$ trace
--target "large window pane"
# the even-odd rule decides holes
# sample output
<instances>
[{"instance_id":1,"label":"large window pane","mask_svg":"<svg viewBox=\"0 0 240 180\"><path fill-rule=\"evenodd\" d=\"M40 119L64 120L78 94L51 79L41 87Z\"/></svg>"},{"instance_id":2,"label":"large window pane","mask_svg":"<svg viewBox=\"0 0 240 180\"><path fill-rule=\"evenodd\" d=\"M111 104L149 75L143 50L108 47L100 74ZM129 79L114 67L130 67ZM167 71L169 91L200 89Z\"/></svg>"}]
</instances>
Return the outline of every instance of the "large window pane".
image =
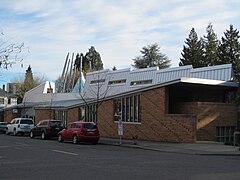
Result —
<instances>
[{"instance_id":1,"label":"large window pane","mask_svg":"<svg viewBox=\"0 0 240 180\"><path fill-rule=\"evenodd\" d=\"M140 117L140 95L136 95L132 96L115 99L113 102L114 106L114 112L113 117L114 115L114 121L118 121L119 117L121 117L123 122L141 122Z\"/></svg>"}]
</instances>

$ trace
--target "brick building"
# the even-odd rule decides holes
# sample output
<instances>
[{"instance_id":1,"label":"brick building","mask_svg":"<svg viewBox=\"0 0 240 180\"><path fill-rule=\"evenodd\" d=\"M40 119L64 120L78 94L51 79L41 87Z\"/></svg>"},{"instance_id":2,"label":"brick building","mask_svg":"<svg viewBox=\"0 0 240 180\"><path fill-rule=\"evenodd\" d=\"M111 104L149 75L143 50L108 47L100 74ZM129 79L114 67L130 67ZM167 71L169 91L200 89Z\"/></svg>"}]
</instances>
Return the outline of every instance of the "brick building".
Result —
<instances>
[{"instance_id":1,"label":"brick building","mask_svg":"<svg viewBox=\"0 0 240 180\"><path fill-rule=\"evenodd\" d=\"M186 66L161 70L154 68L150 68L135 70L127 69L114 71L106 70L96 72L88 73L86 79L84 93L39 93L42 86L36 88L30 92L26 93L24 102L28 107L28 111L31 111L36 123L43 119L53 118L62 120L65 125L71 122L80 120L97 122L102 137L107 137L118 138L118 133L117 129L119 120L123 121L123 138L130 139L135 135L140 139L147 140L173 142L194 142L198 140L223 141L232 141L234 131L238 130L238 114L236 101L236 93L239 87L238 83L234 82L234 76L232 72L232 66L228 64L217 66L193 69L192 66ZM22 105L21 109L22 115L27 116L26 109Z\"/></svg>"}]
</instances>

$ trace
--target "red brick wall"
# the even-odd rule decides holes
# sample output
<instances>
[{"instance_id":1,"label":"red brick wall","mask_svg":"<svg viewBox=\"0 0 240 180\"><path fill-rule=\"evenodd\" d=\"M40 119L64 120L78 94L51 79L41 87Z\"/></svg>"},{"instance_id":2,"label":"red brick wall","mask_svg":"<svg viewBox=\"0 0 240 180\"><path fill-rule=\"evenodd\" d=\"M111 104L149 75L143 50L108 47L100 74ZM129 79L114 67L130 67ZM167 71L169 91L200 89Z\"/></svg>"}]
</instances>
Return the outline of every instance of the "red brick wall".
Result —
<instances>
[{"instance_id":1,"label":"red brick wall","mask_svg":"<svg viewBox=\"0 0 240 180\"><path fill-rule=\"evenodd\" d=\"M197 140L214 141L216 140L216 127L219 126L233 126L237 127L238 118L237 109L237 105L228 103L221 103L199 102L193 102L191 103L182 103L178 104L178 113L184 112L187 113L192 114L196 114L198 122L197 127L198 125L197 134ZM204 123L204 126L200 124ZM205 124L203 121L206 120Z\"/></svg>"},{"instance_id":2,"label":"red brick wall","mask_svg":"<svg viewBox=\"0 0 240 180\"><path fill-rule=\"evenodd\" d=\"M13 109L8 109L4 111L4 121L7 122L11 122L11 120L17 117L21 117L21 111L19 108L17 113L13 113Z\"/></svg>"},{"instance_id":3,"label":"red brick wall","mask_svg":"<svg viewBox=\"0 0 240 180\"><path fill-rule=\"evenodd\" d=\"M68 123L75 122L73 121L78 121L79 113L79 109L77 108L72 108L68 110Z\"/></svg>"},{"instance_id":4,"label":"red brick wall","mask_svg":"<svg viewBox=\"0 0 240 180\"><path fill-rule=\"evenodd\" d=\"M143 92L141 96L141 114L142 120L141 129L142 133L140 135L142 139L147 139L159 141L178 142L193 142L195 139L195 131L196 123L195 119L188 115L171 115L167 114L168 108L168 100L166 97L168 94L168 89L163 87L164 88L160 88Z\"/></svg>"},{"instance_id":5,"label":"red brick wall","mask_svg":"<svg viewBox=\"0 0 240 180\"><path fill-rule=\"evenodd\" d=\"M236 126L237 122L237 108L234 104L216 103L201 103L197 102L187 103L181 103L176 106L176 114L168 114L168 88L164 87L146 91L140 95L140 103L141 123L124 123L123 128L123 138L130 139L134 136L137 135L139 139L146 140L173 142L193 142L197 140L215 140L216 130L216 126ZM113 99L104 101L99 107L98 112L98 126L102 137L118 138L117 123L114 122L113 115ZM79 108L72 108L68 110L68 123L78 120L79 114ZM48 119L50 111L48 110L41 110L39 109L35 111L36 113L36 120L37 122L43 119ZM204 119L211 117L215 114L217 114L214 120L203 127L197 129Z\"/></svg>"},{"instance_id":6,"label":"red brick wall","mask_svg":"<svg viewBox=\"0 0 240 180\"><path fill-rule=\"evenodd\" d=\"M50 111L49 109L35 109L35 123L39 123L38 122L45 119L49 119L51 113L51 118L54 119L54 110L52 109L50 114ZM75 122L73 121L78 121L78 112L79 114L78 108L70 108L72 109L68 109L68 123Z\"/></svg>"},{"instance_id":7,"label":"red brick wall","mask_svg":"<svg viewBox=\"0 0 240 180\"><path fill-rule=\"evenodd\" d=\"M53 110L50 111L49 109L35 109L35 123L36 125L39 121L47 119L50 119L50 116L53 117Z\"/></svg>"},{"instance_id":8,"label":"red brick wall","mask_svg":"<svg viewBox=\"0 0 240 180\"><path fill-rule=\"evenodd\" d=\"M167 93L164 88L158 88L160 89L150 90L142 93L140 97L141 107L141 124L136 124L124 123L123 128L123 138L130 139L135 135L137 135L139 139L146 140L160 141L177 142L191 142L195 141L196 118L190 115L171 115L165 114L167 102L165 97ZM101 135L105 137L111 137L118 138L117 129L117 123L114 123L113 118L113 100L109 100L104 102L103 102L99 109L98 115L99 113L98 125Z\"/></svg>"},{"instance_id":9,"label":"red brick wall","mask_svg":"<svg viewBox=\"0 0 240 180\"><path fill-rule=\"evenodd\" d=\"M113 101L111 100L107 100L109 101L105 101L99 106L98 111L98 125L101 137L102 136L107 137L111 137L116 138L118 137L117 130L117 125L113 120Z\"/></svg>"}]
</instances>

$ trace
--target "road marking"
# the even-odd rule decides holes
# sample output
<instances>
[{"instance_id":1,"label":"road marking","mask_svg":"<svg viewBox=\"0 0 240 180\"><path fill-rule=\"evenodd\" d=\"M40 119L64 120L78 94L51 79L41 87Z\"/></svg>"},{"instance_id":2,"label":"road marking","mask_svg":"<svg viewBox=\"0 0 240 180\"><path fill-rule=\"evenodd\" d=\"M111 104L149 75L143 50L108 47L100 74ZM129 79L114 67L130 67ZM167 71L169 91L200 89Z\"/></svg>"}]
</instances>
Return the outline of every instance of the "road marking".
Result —
<instances>
[{"instance_id":1,"label":"road marking","mask_svg":"<svg viewBox=\"0 0 240 180\"><path fill-rule=\"evenodd\" d=\"M56 150L52 150L52 151L65 154L77 156L78 154L64 151Z\"/></svg>"}]
</instances>

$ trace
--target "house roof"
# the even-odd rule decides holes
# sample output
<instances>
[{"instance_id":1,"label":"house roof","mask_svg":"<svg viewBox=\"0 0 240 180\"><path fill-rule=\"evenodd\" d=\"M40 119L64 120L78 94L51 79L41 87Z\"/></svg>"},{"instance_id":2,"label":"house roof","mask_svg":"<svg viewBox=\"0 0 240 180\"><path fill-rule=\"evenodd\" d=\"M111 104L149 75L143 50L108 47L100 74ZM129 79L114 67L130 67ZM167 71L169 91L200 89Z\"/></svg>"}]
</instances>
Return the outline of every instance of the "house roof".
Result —
<instances>
[{"instance_id":1,"label":"house roof","mask_svg":"<svg viewBox=\"0 0 240 180\"><path fill-rule=\"evenodd\" d=\"M91 97L96 97L96 92L100 91L99 92L100 97L105 97L114 95L134 90L135 89L139 89L148 86L152 86L179 79L183 77L192 78L208 79L213 80L228 81L232 81L234 77L233 76L232 64L223 64L225 65L212 66L200 68L193 68L191 65L165 69L160 70L156 67L147 68L141 69L126 69L113 71L109 70L97 71L92 73L88 73L86 77L84 96L88 98Z\"/></svg>"},{"instance_id":2,"label":"house roof","mask_svg":"<svg viewBox=\"0 0 240 180\"><path fill-rule=\"evenodd\" d=\"M85 88L84 94L82 95L78 93L50 93L46 94L42 93L43 91L43 85L33 89L25 94L24 103L31 103L40 108L49 106L56 107L69 107L77 105L84 104L86 99L89 102L96 100L98 95L100 99L106 98L110 98L133 93L177 83L192 83L212 85L220 86L239 87L238 83L232 82L233 78L232 64L226 64L224 65L213 66L207 67L194 69L191 65L165 69L160 70L156 67L147 68L141 69L124 69L113 71L109 70L105 70L88 73L86 76Z\"/></svg>"},{"instance_id":3,"label":"house roof","mask_svg":"<svg viewBox=\"0 0 240 180\"><path fill-rule=\"evenodd\" d=\"M138 89L134 89L130 91L117 94L103 98L105 100L111 99L138 93L156 88L158 88L172 85L181 83L186 84L195 84L202 85L215 86L231 88L237 88L239 87L239 83L235 82L229 82L217 80L202 79L196 78L181 78L175 80L150 86L143 87ZM80 99L73 99L65 101L58 101L52 102L51 106L49 103L42 104L38 104L40 105L34 107L38 108L47 108L52 107L61 109L62 108L70 108L78 106L85 105L85 103L81 97L78 98ZM91 99L85 99L85 101L89 104L97 102L95 101L97 100L93 98Z\"/></svg>"}]
</instances>

